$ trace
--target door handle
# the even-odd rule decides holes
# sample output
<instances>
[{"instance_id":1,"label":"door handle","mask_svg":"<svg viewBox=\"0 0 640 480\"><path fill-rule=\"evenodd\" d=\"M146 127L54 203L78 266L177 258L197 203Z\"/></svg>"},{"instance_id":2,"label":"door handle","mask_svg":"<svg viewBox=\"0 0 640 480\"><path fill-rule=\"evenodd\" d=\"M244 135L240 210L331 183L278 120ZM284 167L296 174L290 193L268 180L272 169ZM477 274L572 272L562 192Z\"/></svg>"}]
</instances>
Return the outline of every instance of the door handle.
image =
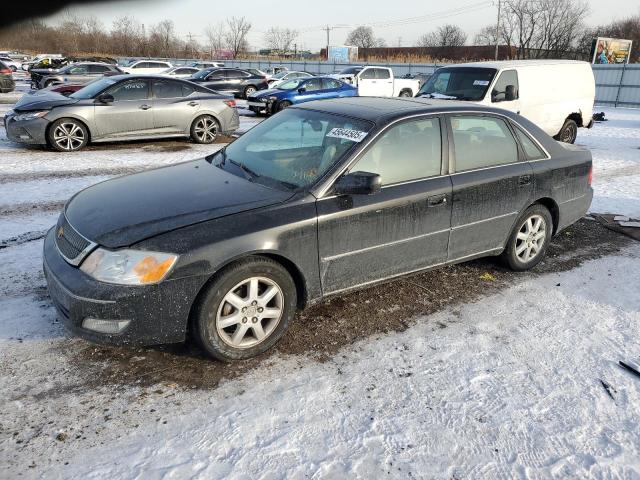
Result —
<instances>
[{"instance_id":1,"label":"door handle","mask_svg":"<svg viewBox=\"0 0 640 480\"><path fill-rule=\"evenodd\" d=\"M525 174L527 175L521 175L518 179L518 185L521 186L526 186L531 184L532 179L530 174Z\"/></svg>"},{"instance_id":2,"label":"door handle","mask_svg":"<svg viewBox=\"0 0 640 480\"><path fill-rule=\"evenodd\" d=\"M192 101L187 104L190 106L198 106L199 104L199 103L195 101Z\"/></svg>"},{"instance_id":3,"label":"door handle","mask_svg":"<svg viewBox=\"0 0 640 480\"><path fill-rule=\"evenodd\" d=\"M447 201L447 195L445 194L440 194L442 195L437 195L428 197L428 207L435 207L439 206L446 205Z\"/></svg>"},{"instance_id":4,"label":"door handle","mask_svg":"<svg viewBox=\"0 0 640 480\"><path fill-rule=\"evenodd\" d=\"M139 108L143 110L147 110L151 108L151 107L152 106L144 104L146 105L141 105Z\"/></svg>"}]
</instances>

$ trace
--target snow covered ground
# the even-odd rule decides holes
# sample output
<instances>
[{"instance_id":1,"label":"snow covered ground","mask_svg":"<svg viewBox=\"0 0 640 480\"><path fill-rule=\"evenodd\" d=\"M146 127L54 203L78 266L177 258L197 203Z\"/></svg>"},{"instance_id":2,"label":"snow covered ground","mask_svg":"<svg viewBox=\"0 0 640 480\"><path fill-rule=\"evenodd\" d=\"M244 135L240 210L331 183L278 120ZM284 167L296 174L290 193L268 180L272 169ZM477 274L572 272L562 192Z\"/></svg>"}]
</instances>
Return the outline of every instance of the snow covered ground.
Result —
<instances>
[{"instance_id":1,"label":"snow covered ground","mask_svg":"<svg viewBox=\"0 0 640 480\"><path fill-rule=\"evenodd\" d=\"M4 267L0 272L0 462L3 478L123 479L128 478L274 479L287 478L487 478L640 478L640 381L617 367L618 359L640 359L640 246L635 245L561 273L518 275L513 284L466 304L457 303L435 314L412 319L408 330L365 337L321 362L313 355L273 355L246 365L228 367L229 374L217 386L195 388L169 379L151 384L139 378L127 382L108 377L115 363L125 369L159 356L151 349L121 358L115 349L110 357L67 334L60 326L45 291L41 268L41 235L54 223L61 204L78 189L112 176L199 157L223 145L202 146L183 141L102 145L71 155L12 144L0 127L0 263ZM609 120L579 133L578 142L590 148L594 154L594 211L640 217L640 110L604 109ZM243 110L242 130L260 121ZM188 363L206 372L207 359ZM152 363L148 375L159 376ZM610 396L601 381L610 386Z\"/></svg>"}]
</instances>

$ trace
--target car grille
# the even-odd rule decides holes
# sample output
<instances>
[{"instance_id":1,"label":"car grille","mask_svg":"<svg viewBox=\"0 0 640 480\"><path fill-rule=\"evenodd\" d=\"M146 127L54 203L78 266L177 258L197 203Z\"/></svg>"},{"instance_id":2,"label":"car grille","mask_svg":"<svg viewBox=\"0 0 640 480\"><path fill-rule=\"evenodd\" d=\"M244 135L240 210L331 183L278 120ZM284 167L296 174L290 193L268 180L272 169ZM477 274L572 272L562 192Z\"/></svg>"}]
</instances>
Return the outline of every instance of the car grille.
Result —
<instances>
[{"instance_id":1,"label":"car grille","mask_svg":"<svg viewBox=\"0 0 640 480\"><path fill-rule=\"evenodd\" d=\"M96 246L77 232L68 222L65 215L61 214L56 226L55 237L56 246L64 258L70 263L77 266L89 252L91 247Z\"/></svg>"}]
</instances>

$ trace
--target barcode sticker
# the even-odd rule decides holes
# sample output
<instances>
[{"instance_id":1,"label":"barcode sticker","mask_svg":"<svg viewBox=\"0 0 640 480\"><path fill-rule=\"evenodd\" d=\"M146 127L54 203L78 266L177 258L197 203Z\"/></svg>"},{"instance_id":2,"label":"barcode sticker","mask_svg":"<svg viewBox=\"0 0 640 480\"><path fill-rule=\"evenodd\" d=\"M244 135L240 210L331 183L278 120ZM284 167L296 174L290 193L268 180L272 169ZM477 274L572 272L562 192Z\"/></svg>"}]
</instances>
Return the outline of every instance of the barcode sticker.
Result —
<instances>
[{"instance_id":1,"label":"barcode sticker","mask_svg":"<svg viewBox=\"0 0 640 480\"><path fill-rule=\"evenodd\" d=\"M367 136L367 132L365 132L354 130L342 128L333 128L326 136L328 137L346 139L355 142L360 142Z\"/></svg>"}]
</instances>

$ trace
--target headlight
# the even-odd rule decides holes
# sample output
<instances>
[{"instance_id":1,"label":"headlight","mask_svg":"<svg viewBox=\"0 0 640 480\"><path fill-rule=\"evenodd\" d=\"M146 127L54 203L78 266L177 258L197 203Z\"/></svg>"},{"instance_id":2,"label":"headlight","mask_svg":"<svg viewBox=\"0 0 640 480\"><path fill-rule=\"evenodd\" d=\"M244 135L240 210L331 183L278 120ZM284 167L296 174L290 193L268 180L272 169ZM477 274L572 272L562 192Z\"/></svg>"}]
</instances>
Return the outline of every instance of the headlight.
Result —
<instances>
[{"instance_id":1,"label":"headlight","mask_svg":"<svg viewBox=\"0 0 640 480\"><path fill-rule=\"evenodd\" d=\"M98 248L81 264L81 270L95 279L102 282L126 285L144 285L158 283L166 277L178 259L177 255L165 253L135 250L120 250L114 251Z\"/></svg>"},{"instance_id":2,"label":"headlight","mask_svg":"<svg viewBox=\"0 0 640 480\"><path fill-rule=\"evenodd\" d=\"M13 119L17 121L32 120L38 118L44 117L45 115L49 113L49 112L50 111L47 110L43 111L39 111L31 112L20 114L14 116Z\"/></svg>"},{"instance_id":3,"label":"headlight","mask_svg":"<svg viewBox=\"0 0 640 480\"><path fill-rule=\"evenodd\" d=\"M261 102L266 103L270 100L267 98L263 97L258 100ZM271 96L270 98L272 98Z\"/></svg>"},{"instance_id":4,"label":"headlight","mask_svg":"<svg viewBox=\"0 0 640 480\"><path fill-rule=\"evenodd\" d=\"M277 101L278 99L279 98L275 96L272 96L268 97L268 100L271 101Z\"/></svg>"}]
</instances>

